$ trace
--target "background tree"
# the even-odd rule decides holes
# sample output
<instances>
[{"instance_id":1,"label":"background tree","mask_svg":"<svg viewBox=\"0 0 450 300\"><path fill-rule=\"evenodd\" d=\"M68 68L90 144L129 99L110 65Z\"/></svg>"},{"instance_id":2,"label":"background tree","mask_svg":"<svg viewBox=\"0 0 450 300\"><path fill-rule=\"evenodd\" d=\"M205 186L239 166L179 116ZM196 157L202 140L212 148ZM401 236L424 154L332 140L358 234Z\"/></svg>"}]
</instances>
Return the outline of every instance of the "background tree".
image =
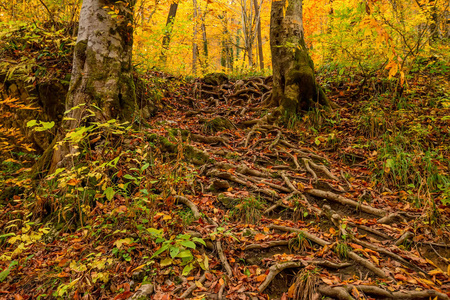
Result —
<instances>
[{"instance_id":1,"label":"background tree","mask_svg":"<svg viewBox=\"0 0 450 300\"><path fill-rule=\"evenodd\" d=\"M167 60L167 53L170 44L173 25L174 23L178 8L178 1L171 3L166 23L166 31L163 38L162 44L161 57L160 57L163 64L165 64Z\"/></svg>"},{"instance_id":2,"label":"background tree","mask_svg":"<svg viewBox=\"0 0 450 300\"><path fill-rule=\"evenodd\" d=\"M295 114L310 108L316 103L329 104L325 95L316 82L313 62L308 54L304 38L302 11L302 0L282 0L272 2L270 30L270 42L272 54L273 80L272 104L280 106L283 112L289 114Z\"/></svg>"},{"instance_id":3,"label":"background tree","mask_svg":"<svg viewBox=\"0 0 450 300\"><path fill-rule=\"evenodd\" d=\"M136 0L121 1L114 3L103 0L84 0L81 8L77 41L75 46L72 73L68 95L66 101L67 116L57 139L61 139L65 134L82 125L87 125L93 122L105 122L111 119L131 120L136 104L135 88L131 72L132 68L133 22L133 8ZM54 150L51 162L50 173L69 154L75 154L76 150L74 146L66 143Z\"/></svg>"}]
</instances>

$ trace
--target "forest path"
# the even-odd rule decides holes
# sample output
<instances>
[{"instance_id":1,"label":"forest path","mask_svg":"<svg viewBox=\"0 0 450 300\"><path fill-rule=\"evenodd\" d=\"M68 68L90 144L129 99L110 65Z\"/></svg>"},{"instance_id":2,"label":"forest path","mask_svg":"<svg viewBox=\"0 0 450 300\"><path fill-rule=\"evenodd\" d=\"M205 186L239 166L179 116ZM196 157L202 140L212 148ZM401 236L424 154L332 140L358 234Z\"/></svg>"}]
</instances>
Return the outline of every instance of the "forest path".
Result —
<instances>
[{"instance_id":1,"label":"forest path","mask_svg":"<svg viewBox=\"0 0 450 300\"><path fill-rule=\"evenodd\" d=\"M346 164L330 152L322 153L306 142L300 131L291 130L271 122L270 112L261 105L270 94L270 82L265 78L254 78L247 81L207 83L199 82L181 87L179 91L163 99L164 110L151 120L151 132L166 136L168 140L179 145L179 149L191 144L196 154L178 152L177 161L187 175L178 189L172 191L175 200L190 207L197 221L189 225L190 233L208 241L205 253L216 271L200 273L189 279L197 280L183 297L199 297L203 295L213 299L262 298L265 293L271 298L320 299L320 295L340 299L448 299L449 287L448 266L449 249L429 227L423 226L425 211L413 207L389 190L380 191L370 183L368 160ZM288 120L294 125L303 120Z\"/></svg>"}]
</instances>

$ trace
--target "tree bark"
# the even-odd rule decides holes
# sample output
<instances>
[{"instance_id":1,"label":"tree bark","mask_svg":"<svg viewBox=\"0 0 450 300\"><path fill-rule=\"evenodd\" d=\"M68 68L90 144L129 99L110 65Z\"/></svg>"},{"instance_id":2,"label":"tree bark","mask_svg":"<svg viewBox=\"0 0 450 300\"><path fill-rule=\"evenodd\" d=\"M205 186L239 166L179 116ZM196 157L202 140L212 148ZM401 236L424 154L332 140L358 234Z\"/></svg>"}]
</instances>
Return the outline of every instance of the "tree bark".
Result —
<instances>
[{"instance_id":1,"label":"tree bark","mask_svg":"<svg viewBox=\"0 0 450 300\"><path fill-rule=\"evenodd\" d=\"M197 4L197 0L193 0L193 36L192 63L192 72L194 76L195 77L197 73L197 58L198 52L197 35L198 31L197 28L198 8Z\"/></svg>"},{"instance_id":2,"label":"tree bark","mask_svg":"<svg viewBox=\"0 0 450 300\"><path fill-rule=\"evenodd\" d=\"M66 100L66 116L56 140L61 142L67 133L69 133L79 126L88 126L94 122L105 122L112 119L131 120L136 107L136 97L131 65L133 37L133 8L136 0L123 1L112 4L107 0L84 0L80 13L79 28L77 40L74 51L73 68L69 90ZM75 145L64 142L56 150L48 149L53 152L51 157L50 172L54 171L56 167L67 166L66 157L77 152ZM109 13L112 6L120 11L117 17Z\"/></svg>"},{"instance_id":3,"label":"tree bark","mask_svg":"<svg viewBox=\"0 0 450 300\"><path fill-rule=\"evenodd\" d=\"M281 0L272 2L270 30L270 42L272 54L273 78L272 105L279 106L282 112L287 115L298 114L313 107L317 102L328 106L329 102L324 93L316 82L313 63L309 55L304 41L302 17L302 0Z\"/></svg>"},{"instance_id":4,"label":"tree bark","mask_svg":"<svg viewBox=\"0 0 450 300\"><path fill-rule=\"evenodd\" d=\"M162 49L160 57L161 62L166 63L167 59L167 53L171 39L171 35L177 11L178 6L178 2L175 2L170 5L170 7L166 23L166 27L165 32L162 43Z\"/></svg>"},{"instance_id":5,"label":"tree bark","mask_svg":"<svg viewBox=\"0 0 450 300\"><path fill-rule=\"evenodd\" d=\"M262 43L261 21L261 5L258 5L258 0L254 0L253 2L255 11L256 27L257 39L258 52L259 56L260 70L264 70L264 61Z\"/></svg>"}]
</instances>

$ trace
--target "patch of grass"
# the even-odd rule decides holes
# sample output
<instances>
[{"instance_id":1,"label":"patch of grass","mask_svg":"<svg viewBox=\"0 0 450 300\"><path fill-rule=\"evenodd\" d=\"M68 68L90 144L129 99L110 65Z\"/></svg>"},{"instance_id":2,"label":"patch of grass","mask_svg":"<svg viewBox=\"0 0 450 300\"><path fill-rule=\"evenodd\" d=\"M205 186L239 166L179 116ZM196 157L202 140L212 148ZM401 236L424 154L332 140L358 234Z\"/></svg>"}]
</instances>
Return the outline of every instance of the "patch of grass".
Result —
<instances>
[{"instance_id":1,"label":"patch of grass","mask_svg":"<svg viewBox=\"0 0 450 300\"><path fill-rule=\"evenodd\" d=\"M299 233L299 234L290 240L289 239L288 248L289 248L291 252L303 252L310 248L311 248L311 243L306 237L303 233Z\"/></svg>"},{"instance_id":2,"label":"patch of grass","mask_svg":"<svg viewBox=\"0 0 450 300\"><path fill-rule=\"evenodd\" d=\"M387 128L388 128L387 117L386 113L382 109L378 107L379 103L377 104L373 102L370 102L362 108L358 121L358 130L363 136L371 138L376 137L386 132Z\"/></svg>"},{"instance_id":3,"label":"patch of grass","mask_svg":"<svg viewBox=\"0 0 450 300\"><path fill-rule=\"evenodd\" d=\"M337 243L334 248L335 252L339 257L339 258L343 259L347 259L348 257L348 253L350 250L347 244L345 243Z\"/></svg>"},{"instance_id":4,"label":"patch of grass","mask_svg":"<svg viewBox=\"0 0 450 300\"><path fill-rule=\"evenodd\" d=\"M235 206L230 212L231 218L237 221L241 221L247 224L258 224L260 220L262 215L262 211L265 207L265 203L260 199L253 197L248 197L241 199L237 200L237 204Z\"/></svg>"},{"instance_id":5,"label":"patch of grass","mask_svg":"<svg viewBox=\"0 0 450 300\"><path fill-rule=\"evenodd\" d=\"M450 181L449 170L450 163L438 150L424 150L420 144L410 142L410 139L400 134L393 136L385 135L382 143L378 150L378 160L382 163L374 166L374 177L380 183L384 183L392 187L402 188L404 191L404 197L415 203L418 207L422 207L426 205L426 196L429 192L434 195L438 195L438 199L445 205L450 204ZM420 140L421 136L426 135L427 131L423 132L423 127L418 125L410 128L410 131Z\"/></svg>"}]
</instances>

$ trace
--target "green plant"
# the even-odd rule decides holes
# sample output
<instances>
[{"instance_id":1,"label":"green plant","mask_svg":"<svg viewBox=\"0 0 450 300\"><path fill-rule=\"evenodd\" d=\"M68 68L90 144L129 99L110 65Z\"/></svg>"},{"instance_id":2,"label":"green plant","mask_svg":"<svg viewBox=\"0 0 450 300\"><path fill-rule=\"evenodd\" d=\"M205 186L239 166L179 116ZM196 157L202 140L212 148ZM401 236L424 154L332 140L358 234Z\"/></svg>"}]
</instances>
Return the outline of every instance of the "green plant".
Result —
<instances>
[{"instance_id":1,"label":"green plant","mask_svg":"<svg viewBox=\"0 0 450 300\"><path fill-rule=\"evenodd\" d=\"M15 261L11 261L8 267L0 273L0 283L4 281L8 276L9 275L11 270L17 265L18 265L18 262L14 260Z\"/></svg>"},{"instance_id":2,"label":"green plant","mask_svg":"<svg viewBox=\"0 0 450 300\"><path fill-rule=\"evenodd\" d=\"M348 257L348 252L350 251L349 246L345 243L337 243L334 249L336 254L342 259L347 259Z\"/></svg>"},{"instance_id":3,"label":"green plant","mask_svg":"<svg viewBox=\"0 0 450 300\"><path fill-rule=\"evenodd\" d=\"M303 233L298 233L295 237L289 240L288 247L292 253L294 249L297 253L298 251L302 252L307 250L305 249L311 248L311 243L306 237Z\"/></svg>"},{"instance_id":4,"label":"green plant","mask_svg":"<svg viewBox=\"0 0 450 300\"><path fill-rule=\"evenodd\" d=\"M260 221L262 213L262 209L264 208L264 202L258 198L252 197L247 198L239 199L234 207L230 212L231 217L236 220L240 220L248 224L256 224Z\"/></svg>"},{"instance_id":5,"label":"green plant","mask_svg":"<svg viewBox=\"0 0 450 300\"><path fill-rule=\"evenodd\" d=\"M184 276L188 275L190 271L194 268L193 263L194 257L191 250L196 249L196 242L206 246L206 244L203 239L191 236L187 234L180 234L176 236L171 236L168 240L164 238L162 230L158 230L153 228L148 228L147 231L154 237L157 244L161 244L161 247L155 252L152 254L151 258L157 257L166 252L169 254L167 258L161 260L161 265L164 266L168 265L173 264L175 259L181 259L182 263L181 264L185 266L182 273Z\"/></svg>"}]
</instances>

